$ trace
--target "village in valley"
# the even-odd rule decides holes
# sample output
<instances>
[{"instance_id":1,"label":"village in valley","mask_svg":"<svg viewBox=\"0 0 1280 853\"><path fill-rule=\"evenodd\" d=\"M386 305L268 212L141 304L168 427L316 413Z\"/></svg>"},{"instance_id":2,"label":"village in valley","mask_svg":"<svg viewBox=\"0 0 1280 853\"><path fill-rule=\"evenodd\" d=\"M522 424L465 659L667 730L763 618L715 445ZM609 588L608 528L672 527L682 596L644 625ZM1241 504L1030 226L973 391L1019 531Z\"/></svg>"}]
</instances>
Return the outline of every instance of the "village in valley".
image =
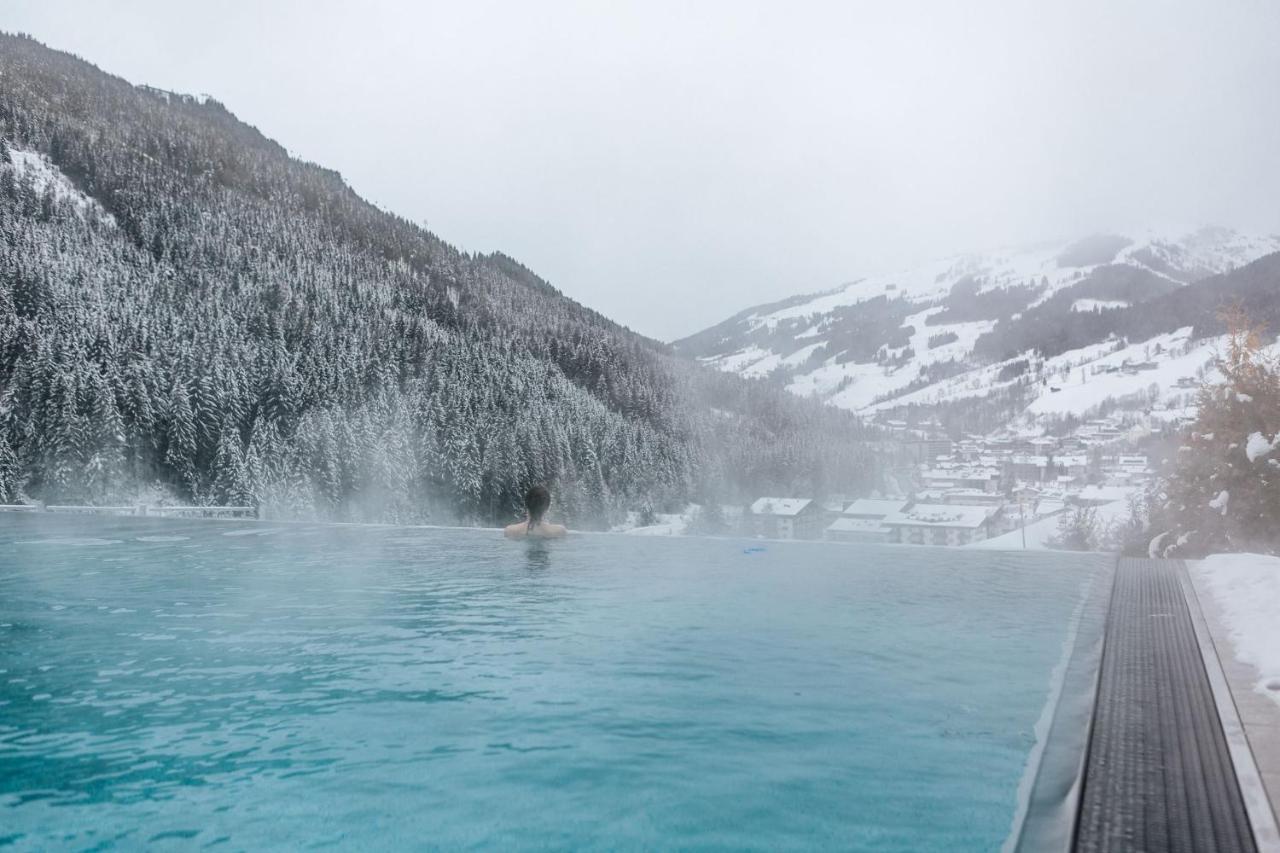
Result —
<instances>
[{"instance_id":1,"label":"village in valley","mask_svg":"<svg viewBox=\"0 0 1280 853\"><path fill-rule=\"evenodd\" d=\"M1083 422L1068 435L1061 437L1011 429L954 441L932 427L914 427L901 420L880 421L904 463L891 471L885 489L865 496L832 494L825 497L763 495L746 506L720 506L715 527L707 526L703 508L693 507L681 514L651 514L650 524L629 524L618 531L639 535L676 535L720 532L769 539L1009 549L1102 549L1113 543L1118 528L1129 520L1156 472L1146 448L1155 446L1161 435L1118 414Z\"/></svg>"}]
</instances>

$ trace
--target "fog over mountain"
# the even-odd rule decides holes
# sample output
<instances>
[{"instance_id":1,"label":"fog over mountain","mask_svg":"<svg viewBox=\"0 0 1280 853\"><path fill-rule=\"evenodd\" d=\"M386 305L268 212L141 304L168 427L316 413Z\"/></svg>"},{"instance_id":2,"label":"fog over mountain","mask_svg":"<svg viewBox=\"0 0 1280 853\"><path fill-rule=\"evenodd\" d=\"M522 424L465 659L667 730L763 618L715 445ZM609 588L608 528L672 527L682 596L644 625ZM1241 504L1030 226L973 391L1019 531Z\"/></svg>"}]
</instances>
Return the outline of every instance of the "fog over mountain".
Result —
<instances>
[{"instance_id":1,"label":"fog over mountain","mask_svg":"<svg viewBox=\"0 0 1280 853\"><path fill-rule=\"evenodd\" d=\"M878 464L859 440L863 429L850 413L792 399L776 388L710 371L572 301L507 254L464 254L434 234L366 203L333 171L298 160L215 100L138 86L29 38L0 34L0 403L0 504L34 501L120 505L150 500L257 506L265 514L351 520L509 522L530 484L553 486L560 510L578 526L602 525L626 510L712 498L741 501L760 491L873 487Z\"/></svg>"},{"instance_id":2,"label":"fog over mountain","mask_svg":"<svg viewBox=\"0 0 1280 853\"><path fill-rule=\"evenodd\" d=\"M677 351L743 377L768 378L798 394L872 417L904 412L948 420L951 427L985 432L1024 419L1083 418L1119 404L1149 412L1158 404L1174 419L1191 403L1190 384L1214 361L1223 308L1239 304L1271 334L1280 329L1280 235L1246 234L1225 227L1207 226L1192 230L1095 235L1072 242L949 256L889 273L859 278L837 288L749 308L674 345Z\"/></svg>"},{"instance_id":3,"label":"fog over mountain","mask_svg":"<svg viewBox=\"0 0 1280 853\"><path fill-rule=\"evenodd\" d=\"M146 0L107 4L73 0L10 0L0 15L0 29L29 32L129 79L173 91L210 94L299 156L338 170L362 196L452 239L465 251L504 251L528 264L567 295L645 334L669 341L712 325L737 309L977 249L1189 223L1214 223L1262 234L1280 231L1280 86L1280 3L1149 0L1044 4L997 0L974 3L489 3L304 2L177 4Z\"/></svg>"}]
</instances>

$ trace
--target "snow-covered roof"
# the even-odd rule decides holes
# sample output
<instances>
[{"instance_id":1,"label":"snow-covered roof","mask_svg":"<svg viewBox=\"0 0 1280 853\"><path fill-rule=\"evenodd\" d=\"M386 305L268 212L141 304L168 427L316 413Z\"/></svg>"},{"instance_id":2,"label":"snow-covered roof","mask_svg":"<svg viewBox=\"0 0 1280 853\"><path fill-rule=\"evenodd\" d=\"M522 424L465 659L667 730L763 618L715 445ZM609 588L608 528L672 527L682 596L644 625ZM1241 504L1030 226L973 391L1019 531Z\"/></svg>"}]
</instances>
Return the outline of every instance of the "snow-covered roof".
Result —
<instances>
[{"instance_id":1,"label":"snow-covered roof","mask_svg":"<svg viewBox=\"0 0 1280 853\"><path fill-rule=\"evenodd\" d=\"M825 530L832 532L887 534L892 531L878 519L842 517L832 522Z\"/></svg>"},{"instance_id":2,"label":"snow-covered roof","mask_svg":"<svg viewBox=\"0 0 1280 853\"><path fill-rule=\"evenodd\" d=\"M943 481L966 480L985 480L998 479L1000 475L997 470L978 467L958 468L936 468L923 471L922 475L925 479Z\"/></svg>"},{"instance_id":3,"label":"snow-covered roof","mask_svg":"<svg viewBox=\"0 0 1280 853\"><path fill-rule=\"evenodd\" d=\"M1088 502L1107 503L1126 500L1133 491L1133 487L1115 486L1105 486L1089 485L1082 488L1078 495L1079 500Z\"/></svg>"},{"instance_id":4,"label":"snow-covered roof","mask_svg":"<svg viewBox=\"0 0 1280 853\"><path fill-rule=\"evenodd\" d=\"M907 510L895 513L885 518L883 524L890 526L919 526L965 528L975 528L981 526L1000 509L995 506L977 506L934 504L917 504Z\"/></svg>"},{"instance_id":5,"label":"snow-covered roof","mask_svg":"<svg viewBox=\"0 0 1280 853\"><path fill-rule=\"evenodd\" d=\"M1037 517L1042 517L1058 513L1065 509L1065 502L1057 499L1042 499L1036 504L1033 515Z\"/></svg>"},{"instance_id":6,"label":"snow-covered roof","mask_svg":"<svg viewBox=\"0 0 1280 853\"><path fill-rule=\"evenodd\" d=\"M1049 457L1044 455L1016 454L1011 457L1010 461L1016 465L1034 465L1038 467L1044 467L1048 465L1049 461Z\"/></svg>"},{"instance_id":7,"label":"snow-covered roof","mask_svg":"<svg viewBox=\"0 0 1280 853\"><path fill-rule=\"evenodd\" d=\"M843 511L844 516L863 516L880 518L901 510L909 503L904 500L870 499L858 499L849 504Z\"/></svg>"},{"instance_id":8,"label":"snow-covered roof","mask_svg":"<svg viewBox=\"0 0 1280 853\"><path fill-rule=\"evenodd\" d=\"M810 499L763 497L756 500L751 506L751 512L756 515L767 515L788 517L797 515L813 502Z\"/></svg>"}]
</instances>

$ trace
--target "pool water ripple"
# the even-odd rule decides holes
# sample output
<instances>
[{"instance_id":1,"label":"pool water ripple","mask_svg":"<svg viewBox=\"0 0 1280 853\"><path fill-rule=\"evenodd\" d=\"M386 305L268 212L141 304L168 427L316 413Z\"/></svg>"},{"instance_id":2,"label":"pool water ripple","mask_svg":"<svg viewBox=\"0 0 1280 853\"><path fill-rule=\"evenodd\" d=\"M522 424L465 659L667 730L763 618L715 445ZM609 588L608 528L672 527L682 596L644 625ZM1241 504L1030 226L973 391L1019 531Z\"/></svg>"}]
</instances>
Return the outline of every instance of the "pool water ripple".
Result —
<instances>
[{"instance_id":1,"label":"pool water ripple","mask_svg":"<svg viewBox=\"0 0 1280 853\"><path fill-rule=\"evenodd\" d=\"M494 532L22 516L0 520L0 846L32 850L216 844L231 849L462 847L651 849L655 847L762 849L828 847L923 851L994 849L1010 830L1018 787L1074 609L1105 558L781 544L744 556L745 542L584 536L551 544L505 543Z\"/></svg>"}]
</instances>

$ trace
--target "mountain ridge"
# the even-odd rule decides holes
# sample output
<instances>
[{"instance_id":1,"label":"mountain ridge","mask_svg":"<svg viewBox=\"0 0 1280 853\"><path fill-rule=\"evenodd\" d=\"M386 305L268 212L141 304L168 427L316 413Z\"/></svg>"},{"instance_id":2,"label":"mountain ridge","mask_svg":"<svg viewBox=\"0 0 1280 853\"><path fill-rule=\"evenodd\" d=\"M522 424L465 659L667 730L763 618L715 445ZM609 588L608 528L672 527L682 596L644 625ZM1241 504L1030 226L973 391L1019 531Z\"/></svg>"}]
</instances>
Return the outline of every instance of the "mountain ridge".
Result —
<instances>
[{"instance_id":1,"label":"mountain ridge","mask_svg":"<svg viewBox=\"0 0 1280 853\"><path fill-rule=\"evenodd\" d=\"M1225 227L1207 226L1174 237L1149 234L1140 239L1110 233L1024 250L950 256L898 272L860 278L837 288L744 309L723 322L672 344L675 349L720 369L746 376L767 377L792 391L868 416L909 398L918 406L931 388L994 366L1055 358L1107 341L1145 340L1189 326L1192 341L1215 333L1213 296L1242 299L1274 332L1278 318L1266 299L1251 298L1278 281L1276 266L1265 259L1280 251L1280 236L1246 235ZM1015 406L987 424L992 429L1007 425L1023 411Z\"/></svg>"},{"instance_id":2,"label":"mountain ridge","mask_svg":"<svg viewBox=\"0 0 1280 853\"><path fill-rule=\"evenodd\" d=\"M0 34L0 500L124 501L149 488L179 502L256 504L275 514L348 520L494 522L511 519L528 484L551 483L559 509L578 524L602 525L625 510L713 496L736 502L760 490L821 492L827 480L855 489L874 480L878 464L859 441L866 431L849 415L793 399L774 388L707 370L569 298L509 256L462 253L436 235L359 197L337 172L298 159L217 102L140 87L28 38Z\"/></svg>"}]
</instances>

